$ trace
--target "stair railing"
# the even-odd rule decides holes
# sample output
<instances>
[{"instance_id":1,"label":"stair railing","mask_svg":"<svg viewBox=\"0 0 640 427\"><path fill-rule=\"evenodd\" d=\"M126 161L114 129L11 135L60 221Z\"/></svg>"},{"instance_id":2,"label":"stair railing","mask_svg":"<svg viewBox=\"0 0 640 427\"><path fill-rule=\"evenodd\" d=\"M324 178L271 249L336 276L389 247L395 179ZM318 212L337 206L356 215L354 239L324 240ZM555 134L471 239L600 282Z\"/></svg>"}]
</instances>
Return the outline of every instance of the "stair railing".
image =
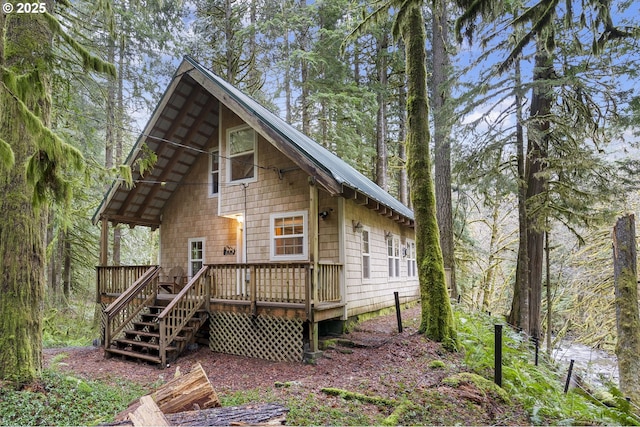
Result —
<instances>
[{"instance_id":1,"label":"stair railing","mask_svg":"<svg viewBox=\"0 0 640 427\"><path fill-rule=\"evenodd\" d=\"M167 349L169 346L198 311L204 306L208 299L208 291L209 287L206 279L209 266L204 265L158 316L160 339L159 346L161 362L162 367L166 366Z\"/></svg>"},{"instance_id":2,"label":"stair railing","mask_svg":"<svg viewBox=\"0 0 640 427\"><path fill-rule=\"evenodd\" d=\"M160 270L160 266L150 266L145 273L141 276L114 301L109 306L104 309L105 321L105 334L104 341L105 349L111 345L112 338L114 338L128 325L134 320L145 307L154 303L158 289L158 278Z\"/></svg>"}]
</instances>

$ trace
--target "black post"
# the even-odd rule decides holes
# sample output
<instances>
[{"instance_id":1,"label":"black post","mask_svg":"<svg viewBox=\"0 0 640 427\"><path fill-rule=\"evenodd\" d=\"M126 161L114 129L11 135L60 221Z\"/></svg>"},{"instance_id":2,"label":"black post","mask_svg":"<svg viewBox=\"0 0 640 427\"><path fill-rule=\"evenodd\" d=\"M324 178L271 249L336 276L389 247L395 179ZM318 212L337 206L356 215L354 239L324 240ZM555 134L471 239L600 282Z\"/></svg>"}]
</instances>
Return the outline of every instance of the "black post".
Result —
<instances>
[{"instance_id":1,"label":"black post","mask_svg":"<svg viewBox=\"0 0 640 427\"><path fill-rule=\"evenodd\" d=\"M494 345L495 349L494 351L495 355L494 364L495 377L494 380L495 384L501 387L502 385L502 333L503 325L499 324L495 324L495 331L494 329L495 337L495 341Z\"/></svg>"},{"instance_id":2,"label":"black post","mask_svg":"<svg viewBox=\"0 0 640 427\"><path fill-rule=\"evenodd\" d=\"M399 294L398 292L394 292L395 303L397 319L398 329L398 333L402 333L403 329L400 308Z\"/></svg>"},{"instance_id":3,"label":"black post","mask_svg":"<svg viewBox=\"0 0 640 427\"><path fill-rule=\"evenodd\" d=\"M534 338L535 348L535 366L538 366L539 356L539 340L538 338Z\"/></svg>"},{"instance_id":4,"label":"black post","mask_svg":"<svg viewBox=\"0 0 640 427\"><path fill-rule=\"evenodd\" d=\"M571 358L569 368L566 381L564 390L564 394L567 394L569 387L572 374L572 372L574 364L574 360L572 359Z\"/></svg>"}]
</instances>

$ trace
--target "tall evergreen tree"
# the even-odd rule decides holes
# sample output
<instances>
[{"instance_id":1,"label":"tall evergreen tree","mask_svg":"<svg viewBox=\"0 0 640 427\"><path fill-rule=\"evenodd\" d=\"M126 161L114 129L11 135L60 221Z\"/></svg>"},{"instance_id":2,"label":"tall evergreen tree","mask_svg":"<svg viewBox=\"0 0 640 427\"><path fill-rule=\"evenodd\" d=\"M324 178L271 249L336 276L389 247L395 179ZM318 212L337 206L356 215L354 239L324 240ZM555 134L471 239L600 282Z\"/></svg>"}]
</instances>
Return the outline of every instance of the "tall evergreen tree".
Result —
<instances>
[{"instance_id":1,"label":"tall evergreen tree","mask_svg":"<svg viewBox=\"0 0 640 427\"><path fill-rule=\"evenodd\" d=\"M0 378L20 384L30 381L40 373L42 361L42 306L44 294L44 236L47 214L47 200L51 195L60 200L69 200L71 187L63 175L71 170L82 168L82 155L50 131L51 102L52 46L54 35L59 35L79 56L87 70L114 71L90 55L64 31L53 15L53 2L47 1L46 11L36 14L10 14L0 21L0 45L4 47L0 52L0 145L12 153L13 167L6 161L0 172L0 208L4 216L0 224L0 277L3 297L0 301Z\"/></svg>"},{"instance_id":2,"label":"tall evergreen tree","mask_svg":"<svg viewBox=\"0 0 640 427\"><path fill-rule=\"evenodd\" d=\"M429 108L426 65L426 45L425 22L422 12L423 0L396 1L390 0L375 4L374 9L351 34L351 38L379 20L392 9L395 13L392 33L396 39L403 39L405 50L407 89L407 135L406 139L407 151L407 172L409 183L411 201L415 217L416 239L416 257L420 286L422 315L419 331L434 341L442 342L445 348L454 350L457 346L457 337L446 282L436 214L435 192L431 169L430 149Z\"/></svg>"}]
</instances>

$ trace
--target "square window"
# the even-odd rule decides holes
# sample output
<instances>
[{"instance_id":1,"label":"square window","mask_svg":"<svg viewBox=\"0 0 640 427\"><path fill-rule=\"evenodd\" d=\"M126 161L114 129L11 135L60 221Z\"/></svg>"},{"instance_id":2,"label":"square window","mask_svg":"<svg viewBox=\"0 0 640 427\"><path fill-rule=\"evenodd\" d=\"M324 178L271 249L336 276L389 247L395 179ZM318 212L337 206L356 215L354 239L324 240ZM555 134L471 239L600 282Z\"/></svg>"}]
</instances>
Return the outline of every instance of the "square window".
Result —
<instances>
[{"instance_id":1,"label":"square window","mask_svg":"<svg viewBox=\"0 0 640 427\"><path fill-rule=\"evenodd\" d=\"M294 213L276 214L272 214L270 218L271 227L271 246L270 255L273 260L281 259L292 260L307 260L307 212L292 212Z\"/></svg>"}]
</instances>

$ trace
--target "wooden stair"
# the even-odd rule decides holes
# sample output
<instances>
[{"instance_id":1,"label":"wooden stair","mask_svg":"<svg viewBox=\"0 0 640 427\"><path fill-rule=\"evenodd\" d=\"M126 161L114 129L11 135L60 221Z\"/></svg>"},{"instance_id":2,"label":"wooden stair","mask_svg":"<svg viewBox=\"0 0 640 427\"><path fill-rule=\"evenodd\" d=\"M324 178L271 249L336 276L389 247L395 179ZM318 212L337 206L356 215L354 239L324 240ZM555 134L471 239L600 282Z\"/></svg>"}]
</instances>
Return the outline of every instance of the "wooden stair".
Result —
<instances>
[{"instance_id":1,"label":"wooden stair","mask_svg":"<svg viewBox=\"0 0 640 427\"><path fill-rule=\"evenodd\" d=\"M188 321L187 326L183 327L181 331L165 349L166 355L162 357L160 346L160 334L158 316L167 306L159 304L168 302L165 293L162 301L157 300L153 305L149 305L140 313L139 320L131 322L130 328L123 330L120 335L105 346L105 353L106 357L117 355L125 359L142 361L162 365L163 359L169 362L174 361L190 343L194 341L198 332L208 321L208 314L205 309L198 310L196 314Z\"/></svg>"}]
</instances>

